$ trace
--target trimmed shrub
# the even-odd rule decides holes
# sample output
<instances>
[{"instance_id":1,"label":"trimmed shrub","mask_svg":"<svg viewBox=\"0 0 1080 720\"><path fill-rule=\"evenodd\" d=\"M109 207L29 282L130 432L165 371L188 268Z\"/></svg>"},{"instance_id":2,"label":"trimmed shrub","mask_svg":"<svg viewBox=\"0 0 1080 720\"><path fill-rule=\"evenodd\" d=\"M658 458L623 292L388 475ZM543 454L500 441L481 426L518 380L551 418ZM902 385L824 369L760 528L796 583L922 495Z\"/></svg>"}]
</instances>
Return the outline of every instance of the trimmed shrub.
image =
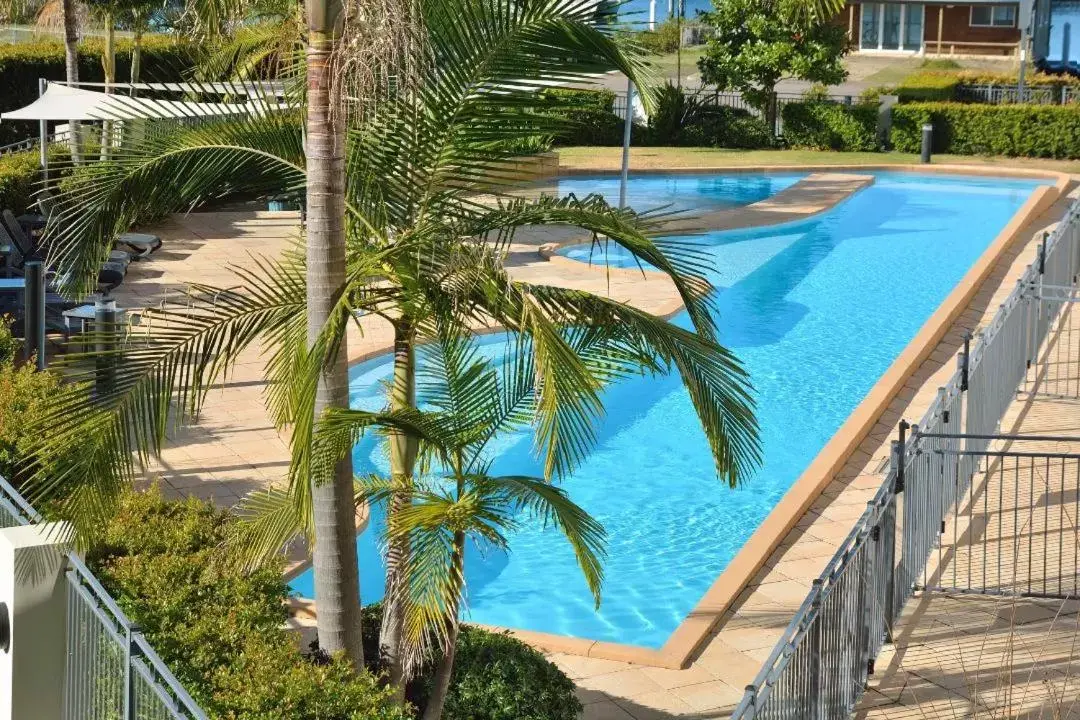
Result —
<instances>
[{"instance_id":1,"label":"trimmed shrub","mask_svg":"<svg viewBox=\"0 0 1080 720\"><path fill-rule=\"evenodd\" d=\"M368 672L355 674L345 660L325 658L315 660L302 655L284 625L287 614L283 603L287 592L279 564L273 562L246 575L227 562L222 549L231 518L204 501L166 502L155 488L145 493L127 493L88 560L99 577L196 700L212 717L233 720L276 720L283 718L331 720L406 720L410 714L393 706L389 692Z\"/></svg>"},{"instance_id":2,"label":"trimmed shrub","mask_svg":"<svg viewBox=\"0 0 1080 720\"><path fill-rule=\"evenodd\" d=\"M895 93L901 102L948 101L955 99L957 85L962 84L956 73L925 71L915 73L909 76L895 89Z\"/></svg>"},{"instance_id":3,"label":"trimmed shrub","mask_svg":"<svg viewBox=\"0 0 1080 720\"><path fill-rule=\"evenodd\" d=\"M678 50L679 42L679 25L673 17L657 25L654 30L647 30L635 34L634 38L642 48L648 53L656 55L662 55L674 53Z\"/></svg>"},{"instance_id":4,"label":"trimmed shrub","mask_svg":"<svg viewBox=\"0 0 1080 720\"><path fill-rule=\"evenodd\" d=\"M38 149L14 153L0 156L0 210L9 209L17 215L25 212L32 205L36 184L41 178Z\"/></svg>"},{"instance_id":5,"label":"trimmed shrub","mask_svg":"<svg viewBox=\"0 0 1080 720\"><path fill-rule=\"evenodd\" d=\"M613 111L615 95L611 90L585 90L562 88L551 88L543 91L543 112L561 117L568 121L569 128L555 140L557 145L597 145L601 146L622 145L623 121Z\"/></svg>"},{"instance_id":6,"label":"trimmed shrub","mask_svg":"<svg viewBox=\"0 0 1080 720\"><path fill-rule=\"evenodd\" d=\"M920 103L893 107L892 144L900 152L919 152L921 140L921 126L928 121L934 125L933 146L934 152L967 155L982 154L1050 158L1080 158L1080 110L1073 106L993 105L946 103Z\"/></svg>"},{"instance_id":7,"label":"trimmed shrub","mask_svg":"<svg viewBox=\"0 0 1080 720\"><path fill-rule=\"evenodd\" d=\"M746 110L724 106L707 107L699 122L686 129L683 145L691 146L712 147L735 149L757 149L773 147L775 142L766 122Z\"/></svg>"},{"instance_id":8,"label":"trimmed shrub","mask_svg":"<svg viewBox=\"0 0 1080 720\"><path fill-rule=\"evenodd\" d=\"M874 151L879 149L877 130L878 109L871 105L859 105L847 106L834 103L807 102L803 103L787 103L781 110L784 140L791 146L819 150Z\"/></svg>"},{"instance_id":9,"label":"trimmed shrub","mask_svg":"<svg viewBox=\"0 0 1080 720\"><path fill-rule=\"evenodd\" d=\"M443 720L578 720L582 707L574 692L574 683L541 653L506 633L497 633L464 624L461 629ZM366 659L378 658L379 654L379 633L381 621L381 606L377 603L364 607L363 628ZM430 693L435 661L433 660L407 687L407 698L413 705L423 708Z\"/></svg>"},{"instance_id":10,"label":"trimmed shrub","mask_svg":"<svg viewBox=\"0 0 1080 720\"><path fill-rule=\"evenodd\" d=\"M64 45L58 41L38 42L0 45L0 112L11 110L31 103L38 97L38 78L60 81L66 79ZM195 52L191 46L179 43L165 35L148 35L144 37L141 76L148 81L178 81L194 64ZM104 40L95 37L79 44L79 76L81 82L101 82L104 78L101 60ZM0 124L0 145L12 143L37 134L37 123L13 121ZM128 40L117 40L117 79L124 82L129 77L132 43Z\"/></svg>"}]
</instances>

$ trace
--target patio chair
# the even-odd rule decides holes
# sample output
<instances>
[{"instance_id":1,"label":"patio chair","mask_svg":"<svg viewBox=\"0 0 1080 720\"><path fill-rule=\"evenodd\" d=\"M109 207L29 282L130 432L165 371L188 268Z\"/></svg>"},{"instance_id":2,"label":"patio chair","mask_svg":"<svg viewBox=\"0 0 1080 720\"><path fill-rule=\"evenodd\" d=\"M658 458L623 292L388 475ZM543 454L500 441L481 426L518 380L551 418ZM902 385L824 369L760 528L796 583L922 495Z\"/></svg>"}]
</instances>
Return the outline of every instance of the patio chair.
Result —
<instances>
[{"instance_id":1,"label":"patio chair","mask_svg":"<svg viewBox=\"0 0 1080 720\"><path fill-rule=\"evenodd\" d=\"M120 245L130 249L129 256L135 259L142 259L162 246L162 240L157 236L145 233L126 232L119 235L114 242L115 245ZM38 193L36 204L42 210L41 214L24 216L40 228L44 228L48 219L56 209L55 201L51 193L46 189ZM123 250L116 250L113 252L128 252Z\"/></svg>"},{"instance_id":2,"label":"patio chair","mask_svg":"<svg viewBox=\"0 0 1080 720\"><path fill-rule=\"evenodd\" d=\"M9 245L8 271L19 276L24 275L24 264L27 259L41 258L9 210L5 210L0 217L0 244ZM104 263L98 273L98 286L100 291L107 294L120 285L124 277L125 267L110 263ZM47 277L51 287L56 276L54 271L47 271Z\"/></svg>"}]
</instances>

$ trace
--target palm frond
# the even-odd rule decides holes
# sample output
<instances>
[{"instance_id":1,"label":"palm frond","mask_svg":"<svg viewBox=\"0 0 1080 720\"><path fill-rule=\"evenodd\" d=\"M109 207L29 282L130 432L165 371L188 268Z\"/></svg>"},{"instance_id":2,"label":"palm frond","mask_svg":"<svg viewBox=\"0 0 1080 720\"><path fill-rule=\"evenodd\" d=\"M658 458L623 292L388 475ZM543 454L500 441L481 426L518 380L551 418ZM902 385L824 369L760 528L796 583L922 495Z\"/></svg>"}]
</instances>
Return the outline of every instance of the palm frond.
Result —
<instances>
[{"instance_id":1,"label":"palm frond","mask_svg":"<svg viewBox=\"0 0 1080 720\"><path fill-rule=\"evenodd\" d=\"M477 478L476 483L488 491L494 490L505 494L518 510L523 510L541 521L546 526L554 527L564 535L570 544L597 607L600 607L603 578L603 562L605 555L606 532L600 522L571 500L565 490L540 479L521 476L501 476Z\"/></svg>"}]
</instances>

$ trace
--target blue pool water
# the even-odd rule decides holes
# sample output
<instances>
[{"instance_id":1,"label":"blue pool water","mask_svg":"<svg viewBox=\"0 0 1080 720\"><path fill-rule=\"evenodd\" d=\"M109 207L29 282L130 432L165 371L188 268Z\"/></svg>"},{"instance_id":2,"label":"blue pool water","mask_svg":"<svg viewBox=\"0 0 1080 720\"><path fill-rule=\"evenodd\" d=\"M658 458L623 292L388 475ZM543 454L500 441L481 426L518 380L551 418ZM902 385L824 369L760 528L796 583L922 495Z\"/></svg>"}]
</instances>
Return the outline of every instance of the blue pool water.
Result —
<instances>
[{"instance_id":1,"label":"blue pool water","mask_svg":"<svg viewBox=\"0 0 1080 720\"><path fill-rule=\"evenodd\" d=\"M605 391L606 416L595 451L564 485L574 499L603 522L609 536L603 604L596 612L569 549L557 534L527 525L511 537L511 554L471 549L467 562L469 617L472 621L651 647L662 645L820 449L1033 190L1035 182L879 173L876 183L820 217L791 226L710 234L699 239L713 252L722 339L744 361L756 389L765 463L742 488L730 490L716 479L706 441L677 377L638 378ZM374 409L383 406L389 359L374 359L351 369L352 403ZM528 434L501 438L493 452L495 473L539 474ZM374 531L359 536L362 596L370 602L382 595L382 568ZM383 451L373 440L365 440L354 450L357 472L387 469ZM505 340L495 335L484 340L485 351L497 359L505 349ZM312 595L311 571L291 583L297 593ZM631 179L633 189L653 179ZM376 528L382 521L378 509L373 516Z\"/></svg>"}]
</instances>

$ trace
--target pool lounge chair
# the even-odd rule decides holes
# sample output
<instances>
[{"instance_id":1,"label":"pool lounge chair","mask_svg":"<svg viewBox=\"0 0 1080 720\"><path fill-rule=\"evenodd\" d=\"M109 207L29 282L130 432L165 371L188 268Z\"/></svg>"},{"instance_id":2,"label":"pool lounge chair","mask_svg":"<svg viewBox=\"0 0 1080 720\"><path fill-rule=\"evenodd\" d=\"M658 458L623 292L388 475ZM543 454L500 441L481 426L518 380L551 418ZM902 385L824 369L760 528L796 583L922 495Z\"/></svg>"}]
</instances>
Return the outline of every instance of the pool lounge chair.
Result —
<instances>
[{"instance_id":1,"label":"pool lounge chair","mask_svg":"<svg viewBox=\"0 0 1080 720\"><path fill-rule=\"evenodd\" d=\"M24 262L39 255L36 250L18 224L10 210L5 210L0 217L0 245L7 245L10 249L7 261L7 271L20 276L24 273ZM112 263L104 263L98 273L98 289L106 295L117 287L123 280L127 266ZM50 271L47 276L50 282L55 278L55 274Z\"/></svg>"},{"instance_id":2,"label":"pool lounge chair","mask_svg":"<svg viewBox=\"0 0 1080 720\"><path fill-rule=\"evenodd\" d=\"M129 255L135 259L142 259L162 246L162 240L157 236L145 233L126 232L119 235L113 244L127 247L130 251ZM55 201L52 195L45 189L39 193L36 202L42 212L41 214L20 216L19 221L24 220L40 228L44 228L48 219L56 209ZM123 250L117 250L113 252L127 252Z\"/></svg>"}]
</instances>

